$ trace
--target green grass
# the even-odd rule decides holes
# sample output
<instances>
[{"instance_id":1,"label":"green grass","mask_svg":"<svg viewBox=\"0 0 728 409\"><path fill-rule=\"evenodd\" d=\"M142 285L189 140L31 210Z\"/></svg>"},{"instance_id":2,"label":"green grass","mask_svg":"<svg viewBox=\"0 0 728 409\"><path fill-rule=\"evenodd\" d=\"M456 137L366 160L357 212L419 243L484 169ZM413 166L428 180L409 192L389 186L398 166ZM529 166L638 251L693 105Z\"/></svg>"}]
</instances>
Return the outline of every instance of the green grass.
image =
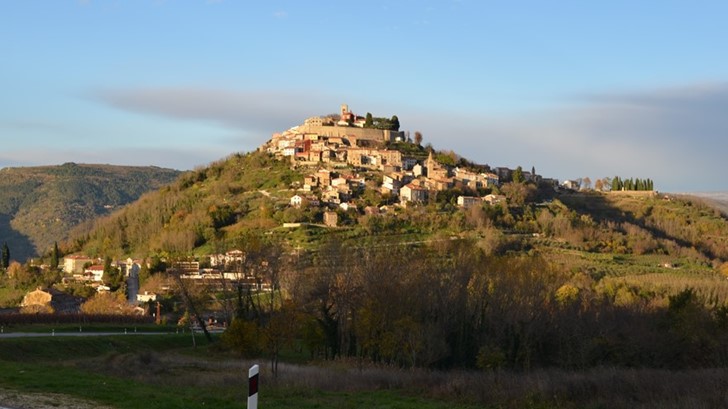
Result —
<instances>
[{"instance_id":1,"label":"green grass","mask_svg":"<svg viewBox=\"0 0 728 409\"><path fill-rule=\"evenodd\" d=\"M233 397L222 394L188 388L183 388L172 390L117 377L100 375L72 367L37 363L3 362L0 365L0 385L21 391L30 392L59 393L93 401L119 408L146 408L153 409L206 407L225 408L239 408L240 404L234 401Z\"/></svg>"},{"instance_id":2,"label":"green grass","mask_svg":"<svg viewBox=\"0 0 728 409\"><path fill-rule=\"evenodd\" d=\"M202 345L195 349L191 348L190 335L172 334L160 336L128 337L96 337L80 338L62 337L11 339L0 339L0 388L15 390L21 393L52 393L63 394L117 408L131 409L204 408L214 407L223 409L244 407L246 399L246 374L244 370L228 370L224 375L213 373L215 362L227 363L226 355L216 350L216 346ZM261 407L272 408L423 408L427 409L471 407L444 401L422 398L399 390L379 390L348 392L319 391L295 387L277 386L273 380L263 378L260 393ZM172 356L188 356L178 364L159 364L159 360ZM205 343L200 336L197 345ZM128 366L130 374L121 370ZM150 365L144 365L145 356ZM204 383L207 376L211 381Z\"/></svg>"},{"instance_id":3,"label":"green grass","mask_svg":"<svg viewBox=\"0 0 728 409\"><path fill-rule=\"evenodd\" d=\"M223 409L244 407L247 397L244 388L237 389L228 387L208 388L191 387L165 388L117 377L100 375L72 367L14 362L1 362L0 386L26 392L60 393L123 409L219 408ZM342 408L421 408L425 409L466 408L473 407L409 396L396 391L334 392L309 391L270 387L262 383L259 396L260 406L273 409Z\"/></svg>"},{"instance_id":4,"label":"green grass","mask_svg":"<svg viewBox=\"0 0 728 409\"><path fill-rule=\"evenodd\" d=\"M47 362L52 361L61 362L65 360L92 357L113 353L125 353L137 351L161 351L189 347L191 343L189 334L170 334L164 335L128 336L123 335L102 337L64 337L60 335L53 337L29 338L14 338L0 339L0 360L7 362L21 360L25 362ZM204 343L204 337L198 337L200 345Z\"/></svg>"}]
</instances>

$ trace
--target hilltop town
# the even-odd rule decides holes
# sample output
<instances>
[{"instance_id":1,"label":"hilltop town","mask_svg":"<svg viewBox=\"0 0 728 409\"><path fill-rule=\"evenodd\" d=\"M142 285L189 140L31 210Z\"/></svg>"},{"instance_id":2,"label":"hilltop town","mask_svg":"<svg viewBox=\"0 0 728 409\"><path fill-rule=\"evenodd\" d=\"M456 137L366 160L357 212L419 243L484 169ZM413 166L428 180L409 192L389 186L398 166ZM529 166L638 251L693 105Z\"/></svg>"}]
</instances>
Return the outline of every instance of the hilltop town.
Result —
<instances>
[{"instance_id":1,"label":"hilltop town","mask_svg":"<svg viewBox=\"0 0 728 409\"><path fill-rule=\"evenodd\" d=\"M255 152L239 154L182 176L175 184L139 201L106 220L101 219L91 232L83 232L53 254L66 257L51 263L46 269L61 272L63 286L77 296L90 297L97 293L123 292L130 306L156 302L158 296L169 297L172 284L147 279L161 271L220 290L221 283L229 282L252 291L269 291L272 287L270 279L261 279L261 266L251 254L249 239L261 233L265 240L277 240L284 252L300 254L302 249L314 251L325 234L364 238L378 234L411 234L415 240L424 240L438 232L448 231L450 236L486 237L477 226L493 225L500 229L540 236L549 219L563 210L559 205L549 206L558 191L579 190L578 181L567 181L562 184L531 171L473 163L449 151L438 151L422 143L422 134L402 132L396 115L389 118L356 115L343 103L338 114L308 118L301 124L274 135ZM56 311L79 309L78 300L65 298L58 294L37 290L28 294L19 305L25 310L45 311L49 305ZM518 218L533 219L536 209L520 210L526 205L539 206L544 216L537 222L519 223ZM624 182L628 190L633 182L614 178L613 190L621 190L619 184ZM309 233L319 238L309 240ZM575 244L581 240L574 234Z\"/></svg>"},{"instance_id":2,"label":"hilltop town","mask_svg":"<svg viewBox=\"0 0 728 409\"><path fill-rule=\"evenodd\" d=\"M448 164L437 160L436 152L430 147L424 149L421 145L421 135L415 142L406 133L399 130L398 118L394 116L388 121L389 128L379 128L371 115L359 116L350 111L348 105L342 103L339 115L307 118L302 124L276 134L259 149L291 162L291 166L308 171L301 185L301 192L291 197L291 206L332 204L347 209L357 204L349 202L368 186L401 205L425 203L439 192L457 188L465 194L457 196L457 206L468 207L484 202L492 204L503 202L506 196L491 193L502 183L513 180L515 172L520 180L559 186L557 180L544 178L532 171L472 164L452 154L445 156Z\"/></svg>"}]
</instances>

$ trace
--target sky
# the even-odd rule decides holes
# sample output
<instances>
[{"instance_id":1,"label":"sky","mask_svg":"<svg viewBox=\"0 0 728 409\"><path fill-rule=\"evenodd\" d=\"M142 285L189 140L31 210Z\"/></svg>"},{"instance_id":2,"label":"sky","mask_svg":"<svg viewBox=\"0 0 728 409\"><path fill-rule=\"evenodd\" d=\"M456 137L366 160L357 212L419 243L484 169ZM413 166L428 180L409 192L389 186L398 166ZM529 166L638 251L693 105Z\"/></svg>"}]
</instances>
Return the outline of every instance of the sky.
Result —
<instances>
[{"instance_id":1,"label":"sky","mask_svg":"<svg viewBox=\"0 0 728 409\"><path fill-rule=\"evenodd\" d=\"M424 141L439 149L451 150L475 162L497 166L536 168L537 174L560 179L619 177L652 178L658 190L670 192L728 191L723 158L728 150L728 54L726 50L728 1L528 1L448 0L340 2L326 1L140 0L8 0L0 3L0 167L50 165L68 162L159 166L185 170L203 166L234 153L254 150L276 133L301 123L308 117L335 113L344 102L358 115L398 116L403 130L423 133Z\"/></svg>"}]
</instances>

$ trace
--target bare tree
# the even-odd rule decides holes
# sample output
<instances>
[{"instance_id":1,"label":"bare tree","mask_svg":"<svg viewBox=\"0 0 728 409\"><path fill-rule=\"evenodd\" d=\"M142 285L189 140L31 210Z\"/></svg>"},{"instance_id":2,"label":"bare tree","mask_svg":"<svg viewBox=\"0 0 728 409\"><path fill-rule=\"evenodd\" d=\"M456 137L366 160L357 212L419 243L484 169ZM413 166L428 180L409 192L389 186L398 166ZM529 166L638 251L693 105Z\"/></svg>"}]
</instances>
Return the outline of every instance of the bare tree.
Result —
<instances>
[{"instance_id":1,"label":"bare tree","mask_svg":"<svg viewBox=\"0 0 728 409\"><path fill-rule=\"evenodd\" d=\"M421 132L417 131L415 132L414 143L420 147L423 140L423 136Z\"/></svg>"}]
</instances>

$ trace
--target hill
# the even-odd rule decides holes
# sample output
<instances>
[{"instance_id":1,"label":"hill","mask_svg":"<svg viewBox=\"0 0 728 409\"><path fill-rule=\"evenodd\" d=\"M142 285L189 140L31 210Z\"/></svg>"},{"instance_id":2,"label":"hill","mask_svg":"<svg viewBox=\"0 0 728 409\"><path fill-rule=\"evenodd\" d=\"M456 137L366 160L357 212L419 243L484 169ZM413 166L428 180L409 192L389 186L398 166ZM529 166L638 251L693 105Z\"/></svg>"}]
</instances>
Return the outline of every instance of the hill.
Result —
<instances>
[{"instance_id":1,"label":"hill","mask_svg":"<svg viewBox=\"0 0 728 409\"><path fill-rule=\"evenodd\" d=\"M312 357L344 357L390 365L436 368L527 369L542 367L581 368L617 366L671 368L722 366L727 365L728 325L728 219L701 198L628 190L633 186L650 189L651 183L626 178L624 188L614 192L567 189L531 170L499 168L469 162L453 152L435 150L391 133L362 131L351 138L346 121L339 128L310 117L306 130L295 127L277 135L255 152L235 154L203 168L181 175L176 181L104 217L76 228L61 251L81 254L118 260L147 258L148 263L139 262L140 290L160 295L165 318L177 323L186 311L200 318L193 305L229 324L222 343L241 354L269 356L274 369L284 340L300 339ZM31 266L8 278L8 284L27 285L55 277ZM250 333L265 333L265 345L250 341ZM69 291L85 290L83 282L67 285Z\"/></svg>"},{"instance_id":2,"label":"hill","mask_svg":"<svg viewBox=\"0 0 728 409\"><path fill-rule=\"evenodd\" d=\"M154 167L138 167L66 163L59 166L8 168L0 169L0 237L9 244L12 258L22 261L48 251L54 242L64 240L72 228L82 223L107 214L137 199L144 193L161 187L177 178L179 171Z\"/></svg>"},{"instance_id":3,"label":"hill","mask_svg":"<svg viewBox=\"0 0 728 409\"><path fill-rule=\"evenodd\" d=\"M405 366L502 368L562 367L576 369L596 366L693 367L724 365L727 340L728 284L724 276L728 260L728 222L723 214L703 201L683 196L657 195L655 192L605 192L556 190L551 183L521 180L475 189L459 183L415 201L404 199L400 204L384 186L384 178L391 175L375 168L350 165L321 170L319 162L308 166L280 159L264 151L236 154L197 171L186 173L173 183L74 233L70 249L92 256L158 257L171 262L196 259L201 267L213 267L211 256L242 249L244 255L230 265L239 291L214 270L188 277L198 284L200 300L229 323L234 315L251 321L233 320L225 342L242 353L260 353L246 336L256 324L265 332L271 318L300 321L295 337L304 339L313 355L350 357ZM274 290L257 297L241 294L245 282ZM141 284L146 289L157 280L166 280L164 268L150 267L148 272L160 270ZM483 195L492 202L475 200L469 206L459 205L461 195ZM285 293L291 302L277 309L275 295ZM346 199L334 197L330 185L349 191ZM427 156L430 168L445 172L445 165L430 163L437 154ZM167 302L171 309L179 299L170 294ZM160 292L171 287L156 281Z\"/></svg>"},{"instance_id":4,"label":"hill","mask_svg":"<svg viewBox=\"0 0 728 409\"><path fill-rule=\"evenodd\" d=\"M261 150L245 154L235 154L208 167L184 174L173 184L150 194L114 213L74 232L74 249L92 256L125 256L200 257L242 247L251 236L265 236L292 249L316 251L321 245L332 240L359 245L388 242L425 242L450 237L474 239L494 254L535 249L542 253L573 251L589 253L652 256L667 260L686 260L684 264L717 265L728 259L728 224L721 212L704 200L687 196L659 196L651 192L616 192L612 193L560 191L547 182L505 182L497 186L476 189L460 184L431 193L423 202L402 201L402 206L381 182L388 174L372 168L349 166L324 171L346 185L347 194L331 198L330 190L309 185L324 165L295 166ZM502 197L503 203L476 200L474 205L458 204L458 197L466 194ZM336 228L324 228L324 215L336 213ZM299 195L302 206L291 205L293 195ZM299 223L286 228L285 223Z\"/></svg>"},{"instance_id":5,"label":"hill","mask_svg":"<svg viewBox=\"0 0 728 409\"><path fill-rule=\"evenodd\" d=\"M234 246L235 239L250 230L263 231L279 226L283 220L295 222L297 215L286 216L288 202L293 183L303 179L301 174L289 168L288 164L261 153L254 152L245 155L236 154L202 169L185 173L178 178L176 182L143 196L137 201L106 217L98 219L94 223L77 228L71 236L75 249L93 256L127 256L144 257L154 254L166 256L189 256L194 253L205 254L226 247Z\"/></svg>"}]
</instances>

